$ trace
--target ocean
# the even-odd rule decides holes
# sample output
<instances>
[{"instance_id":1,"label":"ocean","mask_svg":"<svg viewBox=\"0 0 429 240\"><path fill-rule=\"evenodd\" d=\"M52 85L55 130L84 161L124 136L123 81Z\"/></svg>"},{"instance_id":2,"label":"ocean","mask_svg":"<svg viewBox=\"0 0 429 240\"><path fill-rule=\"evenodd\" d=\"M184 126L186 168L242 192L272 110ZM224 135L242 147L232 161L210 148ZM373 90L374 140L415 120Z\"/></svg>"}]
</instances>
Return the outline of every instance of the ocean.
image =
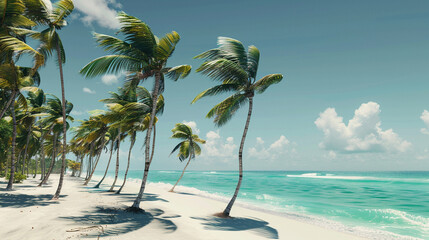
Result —
<instances>
[{"instance_id":1,"label":"ocean","mask_svg":"<svg viewBox=\"0 0 429 240\"><path fill-rule=\"evenodd\" d=\"M347 232L372 239L429 239L429 172L325 172L281 171L245 171L242 186L236 203L241 206L266 211L340 231ZM231 171L188 171L183 177L176 190L195 194L227 202L232 195L238 178L238 173ZM168 190L177 180L182 171L151 171L148 178L149 184L156 184ZM140 181L142 176L142 171L133 170L129 172L129 181ZM106 184L114 174L110 172ZM96 176L101 176L104 172L96 172ZM120 178L118 184L122 183Z\"/></svg>"}]
</instances>

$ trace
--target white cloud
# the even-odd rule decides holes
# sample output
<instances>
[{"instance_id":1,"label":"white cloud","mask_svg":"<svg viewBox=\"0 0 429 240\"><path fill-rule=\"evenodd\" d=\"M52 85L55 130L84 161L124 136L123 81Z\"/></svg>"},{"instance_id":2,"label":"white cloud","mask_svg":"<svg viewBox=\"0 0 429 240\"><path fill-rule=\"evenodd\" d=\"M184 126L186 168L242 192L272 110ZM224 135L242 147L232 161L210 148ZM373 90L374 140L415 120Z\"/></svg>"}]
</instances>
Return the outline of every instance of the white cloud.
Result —
<instances>
[{"instance_id":1,"label":"white cloud","mask_svg":"<svg viewBox=\"0 0 429 240\"><path fill-rule=\"evenodd\" d=\"M200 132L200 131L197 127L197 125L195 121L189 121L189 122L184 120L182 123L189 126L189 128L190 126L193 132L193 134L197 134L197 136Z\"/></svg>"},{"instance_id":2,"label":"white cloud","mask_svg":"<svg viewBox=\"0 0 429 240\"><path fill-rule=\"evenodd\" d=\"M73 112L69 113L73 116L79 116L85 114L85 112L74 110L71 111Z\"/></svg>"},{"instance_id":3,"label":"white cloud","mask_svg":"<svg viewBox=\"0 0 429 240\"><path fill-rule=\"evenodd\" d=\"M84 87L83 90L83 92L91 94L95 94L96 92L95 91L90 89L86 87Z\"/></svg>"},{"instance_id":4,"label":"white cloud","mask_svg":"<svg viewBox=\"0 0 429 240\"><path fill-rule=\"evenodd\" d=\"M329 150L341 152L405 152L411 145L410 143L402 139L390 129L384 131L380 128L381 122L379 118L380 108L379 104L373 102L369 102L361 105L355 112L353 118L349 120L348 125L345 124L342 117L338 116L334 108L329 108L324 111L315 122L316 126L321 130L322 130L325 136L324 140L320 143L320 147Z\"/></svg>"},{"instance_id":5,"label":"white cloud","mask_svg":"<svg viewBox=\"0 0 429 240\"><path fill-rule=\"evenodd\" d=\"M255 146L250 148L248 152L250 156L250 157L254 157L258 159L269 159L273 160L278 158L282 155L289 152L295 152L295 149L290 147L290 141L283 135L281 135L279 139L274 142L267 148L265 147L265 143L261 137L257 137L256 140L256 144Z\"/></svg>"},{"instance_id":6,"label":"white cloud","mask_svg":"<svg viewBox=\"0 0 429 240\"><path fill-rule=\"evenodd\" d=\"M117 75L113 74L105 74L107 75L103 75L101 81L106 85L110 85L117 84L119 81L119 76L120 78L122 74Z\"/></svg>"},{"instance_id":7,"label":"white cloud","mask_svg":"<svg viewBox=\"0 0 429 240\"><path fill-rule=\"evenodd\" d=\"M120 26L119 22L116 17L118 11L112 8L120 8L123 6L114 0L73 0L75 8L85 15L79 19L87 25L91 25L95 22L100 26L112 29L118 29Z\"/></svg>"},{"instance_id":8,"label":"white cloud","mask_svg":"<svg viewBox=\"0 0 429 240\"><path fill-rule=\"evenodd\" d=\"M426 127L427 128L422 128L421 131L423 134L428 134L429 136L429 112L426 110L425 109L422 113L421 117L420 115L421 120L425 123Z\"/></svg>"},{"instance_id":9,"label":"white cloud","mask_svg":"<svg viewBox=\"0 0 429 240\"><path fill-rule=\"evenodd\" d=\"M215 132L211 131L206 134L206 143L202 145L202 152L201 157L208 158L215 158L221 161L226 162L238 156L236 152L237 147L234 143L234 137L227 137L225 141L219 134L219 131Z\"/></svg>"}]
</instances>

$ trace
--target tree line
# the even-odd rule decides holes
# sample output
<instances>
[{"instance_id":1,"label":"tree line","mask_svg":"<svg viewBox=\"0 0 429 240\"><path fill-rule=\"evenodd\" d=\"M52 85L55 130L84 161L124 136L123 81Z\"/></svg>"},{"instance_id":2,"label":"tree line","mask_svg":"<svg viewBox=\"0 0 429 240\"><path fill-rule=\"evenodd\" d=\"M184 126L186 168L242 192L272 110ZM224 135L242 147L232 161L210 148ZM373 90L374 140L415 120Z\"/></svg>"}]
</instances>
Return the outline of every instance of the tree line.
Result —
<instances>
[{"instance_id":1,"label":"tree line","mask_svg":"<svg viewBox=\"0 0 429 240\"><path fill-rule=\"evenodd\" d=\"M79 122L79 126L70 129L70 122L75 120L70 115L74 105L65 99L63 66L66 62L66 53L58 32L67 26L66 18L73 12L73 0L59 0L49 7L43 0L0 0L0 38L0 104L4 106L0 113L0 166L8 181L7 189L11 190L16 176L28 176L31 170L34 178L40 172L40 186L46 183L54 169L56 159L61 157L60 178L53 199L59 199L67 165L66 154L73 153L77 160L69 162L70 168L81 177L85 171L84 185L89 184L100 160L101 153L105 149L110 153L103 178L94 186L99 187L105 178L115 151L116 151L115 178L109 190L119 194L125 185L130 164L131 152L135 144L138 132L145 132L144 145L144 169L142 175L142 182L137 196L133 203L127 210L137 212L143 211L140 207L155 150L156 126L164 110L164 93L166 79L177 81L188 76L191 71L191 65L168 66L167 64L180 40L180 36L175 30L160 37L155 36L148 25L136 17L120 12L117 17L121 26L116 36L94 33L94 38L99 47L103 48L109 54L92 60L81 69L80 73L89 79L111 73L127 73L122 87L118 88L117 92L110 92L110 97L100 100L107 105L107 110L94 111L89 118ZM284 77L280 74L272 74L256 79L260 55L259 49L252 45L246 49L240 41L226 37L218 37L217 48L207 50L194 58L204 61L195 71L213 80L218 84L197 95L192 104L205 97L226 94L230 95L210 110L205 117L212 118L215 126L222 126L228 122L240 108L248 104L248 112L238 152L239 175L235 192L221 216L228 216L239 192L243 175L243 149L251 118L255 94L261 94L269 87L280 82ZM176 124L172 131L172 138L182 140L171 152L178 152L179 161L188 160L180 178L171 190L172 192L182 177L191 159L202 152L199 144L206 143L192 132L191 128L184 124ZM49 57L54 57L58 66L61 91L61 99L51 94L46 94L39 87L42 78L38 72ZM120 188L114 191L118 178L120 145L127 137L130 142L125 175ZM34 63L32 67L18 67L17 63L22 56L31 57ZM36 40L39 44L34 48L26 43L27 37ZM153 89L150 91L143 86L149 80L153 81ZM74 134L71 140L67 141L68 130Z\"/></svg>"}]
</instances>

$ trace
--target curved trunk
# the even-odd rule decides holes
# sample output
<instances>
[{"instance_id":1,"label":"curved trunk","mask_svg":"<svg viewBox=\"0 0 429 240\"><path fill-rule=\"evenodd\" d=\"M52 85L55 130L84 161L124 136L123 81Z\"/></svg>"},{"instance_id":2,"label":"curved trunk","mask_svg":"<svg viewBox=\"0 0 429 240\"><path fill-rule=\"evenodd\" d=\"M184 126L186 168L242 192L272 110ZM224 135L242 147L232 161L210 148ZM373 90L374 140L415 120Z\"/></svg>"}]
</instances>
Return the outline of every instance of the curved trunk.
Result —
<instances>
[{"instance_id":1,"label":"curved trunk","mask_svg":"<svg viewBox=\"0 0 429 240\"><path fill-rule=\"evenodd\" d=\"M115 191L113 190L115 186L118 176L119 168L119 157L120 153L119 152L120 148L120 144L121 138L120 140L121 130L119 129L118 139L117 154L116 164L115 173L115 177L111 187L108 191L111 192Z\"/></svg>"},{"instance_id":2,"label":"curved trunk","mask_svg":"<svg viewBox=\"0 0 429 240\"><path fill-rule=\"evenodd\" d=\"M154 123L156 112L159 88L161 79L161 74L158 70L155 73L155 83L154 90L152 94L152 110L148 128L145 143L146 141L145 150L145 167L142 181L140 189L138 195L135 200L133 204L129 209L131 211L139 211L140 209L140 204L144 192L147 179L150 165L151 161L149 153L150 149L150 141L151 133Z\"/></svg>"},{"instance_id":3,"label":"curved trunk","mask_svg":"<svg viewBox=\"0 0 429 240\"><path fill-rule=\"evenodd\" d=\"M13 91L12 94L11 98L9 100L6 105L2 110L0 114L0 119L2 119L4 115L9 108L11 104L15 98L16 94L16 91Z\"/></svg>"},{"instance_id":4,"label":"curved trunk","mask_svg":"<svg viewBox=\"0 0 429 240\"><path fill-rule=\"evenodd\" d=\"M53 169L55 163L56 153L56 149L57 133L54 133L53 144L53 151L52 155L51 162L50 166L46 174L43 179L39 184L38 186L43 186L41 185L46 184L47 180L48 180L51 173Z\"/></svg>"},{"instance_id":5,"label":"curved trunk","mask_svg":"<svg viewBox=\"0 0 429 240\"><path fill-rule=\"evenodd\" d=\"M112 141L110 150L110 154L107 166L104 174L102 178L94 187L95 188L99 188L99 187L104 180L107 174L110 164L112 156L113 150L113 141Z\"/></svg>"},{"instance_id":6,"label":"curved trunk","mask_svg":"<svg viewBox=\"0 0 429 240\"><path fill-rule=\"evenodd\" d=\"M239 178L236 189L232 198L223 212L224 217L225 216L229 216L233 205L238 195L239 190L241 186L243 175L242 155L245 141L248 130L249 125L252 112L253 104L253 97L249 97L249 107L248 114L245 126L240 145L239 152Z\"/></svg>"},{"instance_id":7,"label":"curved trunk","mask_svg":"<svg viewBox=\"0 0 429 240\"><path fill-rule=\"evenodd\" d=\"M60 73L61 86L62 100L62 106L63 128L63 141L62 158L62 162L60 176L59 183L56 191L52 199L55 200L59 198L61 191L62 188L65 171L66 157L67 145L66 134L67 130L66 113L66 102L65 93L64 80L60 50L59 45L59 39L58 37L57 44L57 50L56 48L57 54Z\"/></svg>"},{"instance_id":8,"label":"curved trunk","mask_svg":"<svg viewBox=\"0 0 429 240\"><path fill-rule=\"evenodd\" d=\"M154 125L153 128L153 139L152 146L152 150L150 158L150 163L152 162L154 155L155 146L156 132L156 125Z\"/></svg>"},{"instance_id":9,"label":"curved trunk","mask_svg":"<svg viewBox=\"0 0 429 240\"><path fill-rule=\"evenodd\" d=\"M191 160L192 155L191 153L188 161L184 168L180 177L178 180L169 192L174 192L174 189L179 182L183 176L185 172L185 171L189 164Z\"/></svg>"},{"instance_id":10,"label":"curved trunk","mask_svg":"<svg viewBox=\"0 0 429 240\"><path fill-rule=\"evenodd\" d=\"M11 113L13 121L13 130L12 141L11 164L10 175L8 183L6 190L12 190L13 186L14 177L15 173L15 154L16 142L17 128L17 124L15 114L15 102L13 102L12 105L11 109Z\"/></svg>"},{"instance_id":11,"label":"curved trunk","mask_svg":"<svg viewBox=\"0 0 429 240\"><path fill-rule=\"evenodd\" d=\"M101 154L105 144L105 134L102 135L102 140L101 147L99 152L94 166L88 178L84 184L85 185L87 185L91 179L94 173L101 156Z\"/></svg>"},{"instance_id":12,"label":"curved trunk","mask_svg":"<svg viewBox=\"0 0 429 240\"><path fill-rule=\"evenodd\" d=\"M122 190L126 182L128 170L129 170L130 161L131 153L133 147L135 142L135 139L133 139L131 143L128 156L128 160L126 169L124 177L124 180L120 188L118 189L120 190L117 190L116 194L120 194L120 193Z\"/></svg>"}]
</instances>

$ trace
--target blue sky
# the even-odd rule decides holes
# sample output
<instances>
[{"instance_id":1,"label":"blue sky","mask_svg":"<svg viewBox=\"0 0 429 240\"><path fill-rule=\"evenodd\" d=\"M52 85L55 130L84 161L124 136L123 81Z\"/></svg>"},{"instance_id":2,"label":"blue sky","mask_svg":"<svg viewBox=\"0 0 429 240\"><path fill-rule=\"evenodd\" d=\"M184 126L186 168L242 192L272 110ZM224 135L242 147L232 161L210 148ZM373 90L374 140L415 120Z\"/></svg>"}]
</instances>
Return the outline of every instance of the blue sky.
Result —
<instances>
[{"instance_id":1,"label":"blue sky","mask_svg":"<svg viewBox=\"0 0 429 240\"><path fill-rule=\"evenodd\" d=\"M91 31L114 35L119 25L114 17L117 11L124 11L141 19L151 26L153 32L160 36L175 29L182 36L169 65L190 64L195 70L201 62L191 58L204 51L216 47L217 36L225 36L238 39L245 45L256 45L261 52L258 78L271 73L280 73L284 75L283 81L255 98L254 110L246 143L244 165L246 170L429 170L429 129L429 114L424 113L429 107L429 1L405 1L385 0L373 1L253 1L199 1L75 0L76 10L69 19L69 25L60 32L68 56L65 67L66 97L75 104L74 117L79 119L88 118L87 111L104 107L98 100L108 97L108 91L114 91L123 83L123 76L107 76L103 78L85 79L78 72L89 61L105 54L93 41ZM246 116L246 108L242 109L225 127L217 128L205 115L211 107L227 96L204 99L191 106L190 101L200 92L214 84L211 80L193 71L189 77L178 82L168 82L165 90L166 105L165 112L159 121L156 154L151 169L180 169L184 166L173 156L167 156L177 142L169 138L175 122L193 122L201 137L208 140L201 156L189 168L196 170L236 170L238 147ZM43 90L59 95L59 75L55 63L51 62L41 72ZM143 165L142 133L133 152L132 168L141 169ZM128 142L122 145L122 166L125 165ZM142 85L151 90L150 81Z\"/></svg>"}]
</instances>

